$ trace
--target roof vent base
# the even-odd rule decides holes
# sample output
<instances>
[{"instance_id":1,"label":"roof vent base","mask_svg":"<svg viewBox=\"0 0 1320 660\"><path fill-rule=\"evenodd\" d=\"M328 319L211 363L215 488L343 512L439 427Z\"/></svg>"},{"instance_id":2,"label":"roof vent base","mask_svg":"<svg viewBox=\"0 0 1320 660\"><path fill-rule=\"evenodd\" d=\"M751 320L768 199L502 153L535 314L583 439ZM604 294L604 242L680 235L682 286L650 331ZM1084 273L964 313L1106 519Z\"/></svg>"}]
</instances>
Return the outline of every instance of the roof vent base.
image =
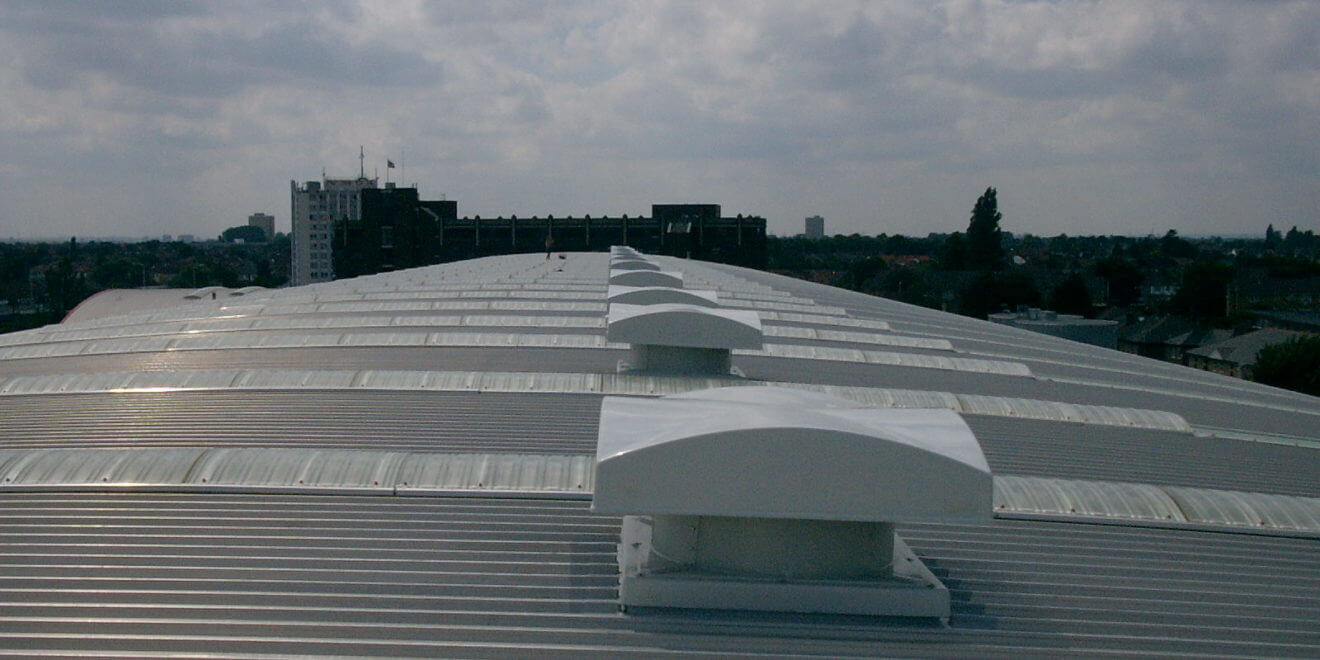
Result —
<instances>
[{"instance_id":1,"label":"roof vent base","mask_svg":"<svg viewBox=\"0 0 1320 660\"><path fill-rule=\"evenodd\" d=\"M672 346L644 344L631 344L628 360L620 364L620 371L635 372L698 375L729 375L732 370L732 351L727 349Z\"/></svg>"},{"instance_id":2,"label":"roof vent base","mask_svg":"<svg viewBox=\"0 0 1320 660\"><path fill-rule=\"evenodd\" d=\"M948 618L951 609L948 590L894 533L890 523L692 516L625 516L619 553L621 570L620 599L621 607L670 607L936 618Z\"/></svg>"}]
</instances>

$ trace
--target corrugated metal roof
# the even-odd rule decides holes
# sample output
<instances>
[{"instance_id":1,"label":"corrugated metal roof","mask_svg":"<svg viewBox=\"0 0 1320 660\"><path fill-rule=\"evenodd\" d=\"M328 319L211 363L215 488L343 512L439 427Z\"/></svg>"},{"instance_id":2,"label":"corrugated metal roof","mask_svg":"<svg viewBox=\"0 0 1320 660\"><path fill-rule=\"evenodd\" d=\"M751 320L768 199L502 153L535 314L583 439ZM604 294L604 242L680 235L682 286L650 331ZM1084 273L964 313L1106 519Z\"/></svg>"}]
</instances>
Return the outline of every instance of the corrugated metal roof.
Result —
<instances>
[{"instance_id":1,"label":"corrugated metal roof","mask_svg":"<svg viewBox=\"0 0 1320 660\"><path fill-rule=\"evenodd\" d=\"M63 393L89 393L138 390L230 389L242 388L297 389L305 388L580 393L655 395L735 385L764 385L815 390L851 399L870 406L947 408L963 413L1181 431L1193 430L1179 415L1161 411L1099 406L1084 406L1058 402L927 391L760 382L731 378L605 374L397 371L305 370L182 370L162 372L132 372L0 378L0 396Z\"/></svg>"},{"instance_id":2,"label":"corrugated metal roof","mask_svg":"<svg viewBox=\"0 0 1320 660\"><path fill-rule=\"evenodd\" d=\"M0 491L37 489L142 488L180 492L192 490L274 492L407 494L500 493L519 496L585 497L593 493L595 454L549 454L414 452L355 449L232 447L228 448L118 449L56 449L0 450ZM1027 515L1248 529L1254 532L1296 532L1320 538L1320 498L1130 483L999 475L994 480L993 510L996 515Z\"/></svg>"},{"instance_id":3,"label":"corrugated metal roof","mask_svg":"<svg viewBox=\"0 0 1320 660\"><path fill-rule=\"evenodd\" d=\"M647 378L616 374L620 347L594 344L565 351L559 337L596 338L603 313L607 255L573 255L549 262L536 254L496 257L58 326L0 339L0 468L55 488L120 488L206 463L209 487L231 480L228 494L2 492L0 505L0 604L0 653L276 655L600 655L734 654L1019 656L1115 653L1314 656L1320 648L1320 554L1309 531L1320 470L1320 405L1316 399L862 295L739 268L660 257L656 261L734 304L757 310L793 358L751 353L734 358L746 379ZM602 394L653 395L748 381L809 387L883 406L939 406L962 412L1002 484L1033 480L1020 511L986 525L904 525L902 536L954 593L954 613L947 628L911 622L681 611L622 615L616 610L618 520L587 515L584 504L543 499L583 496ZM181 336L219 342L206 350L173 350ZM382 494L373 498L315 495L337 489ZM902 351L869 350L894 337Z\"/></svg>"},{"instance_id":4,"label":"corrugated metal roof","mask_svg":"<svg viewBox=\"0 0 1320 660\"><path fill-rule=\"evenodd\" d=\"M1320 498L1301 497L1273 494L1162 486L1146 484L1000 476L995 479L995 514L1032 514L1069 517L1094 517L1127 521L1151 521L1165 523L1182 523L1207 527L1233 527L1252 530L1274 530L1300 532L1320 536Z\"/></svg>"},{"instance_id":5,"label":"corrugated metal roof","mask_svg":"<svg viewBox=\"0 0 1320 660\"><path fill-rule=\"evenodd\" d=\"M837 657L914 656L1072 655L1117 652L1171 655L1309 656L1315 647L1316 581L1320 577L1311 542L1276 538L1003 520L981 525L905 525L899 532L952 591L954 612L947 627L880 619L682 611L622 616L615 606L617 519L590 515L584 503L481 499L31 494L0 500L0 593L11 606L0 609L1 646L26 652L79 653L273 654L446 656L534 654L541 657L793 654Z\"/></svg>"}]
</instances>

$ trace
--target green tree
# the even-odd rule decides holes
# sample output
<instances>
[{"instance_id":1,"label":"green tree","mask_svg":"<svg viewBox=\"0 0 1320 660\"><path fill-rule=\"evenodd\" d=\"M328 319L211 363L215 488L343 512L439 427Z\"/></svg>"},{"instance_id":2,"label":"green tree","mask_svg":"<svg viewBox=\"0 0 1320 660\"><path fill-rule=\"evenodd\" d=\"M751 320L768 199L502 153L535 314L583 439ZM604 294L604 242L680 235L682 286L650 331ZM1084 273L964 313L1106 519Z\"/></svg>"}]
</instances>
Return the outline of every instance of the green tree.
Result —
<instances>
[{"instance_id":1,"label":"green tree","mask_svg":"<svg viewBox=\"0 0 1320 660\"><path fill-rule=\"evenodd\" d=\"M967 268L967 250L965 241L961 232L955 232L947 236L941 248L939 259L940 267L946 270L963 270Z\"/></svg>"},{"instance_id":2,"label":"green tree","mask_svg":"<svg viewBox=\"0 0 1320 660\"><path fill-rule=\"evenodd\" d=\"M1160 243L1161 249L1165 256L1172 258L1195 258L1197 251L1196 246L1189 241L1179 237L1176 230L1170 228L1161 239Z\"/></svg>"},{"instance_id":3,"label":"green tree","mask_svg":"<svg viewBox=\"0 0 1320 660\"><path fill-rule=\"evenodd\" d=\"M878 284L871 281L888 268L887 263L880 257L870 257L855 262L848 267L840 283L841 287L856 291L869 292L877 289Z\"/></svg>"},{"instance_id":4,"label":"green tree","mask_svg":"<svg viewBox=\"0 0 1320 660\"><path fill-rule=\"evenodd\" d=\"M963 290L960 305L960 312L964 315L985 319L989 314L1012 309L1018 306L1038 306L1042 297L1029 276L1016 272L996 273L987 271L983 273Z\"/></svg>"},{"instance_id":5,"label":"green tree","mask_svg":"<svg viewBox=\"0 0 1320 660\"><path fill-rule=\"evenodd\" d=\"M1092 303L1089 290L1083 277L1077 273L1073 273L1056 285L1051 293L1048 303L1049 308L1060 313L1088 316L1092 313Z\"/></svg>"},{"instance_id":6,"label":"green tree","mask_svg":"<svg viewBox=\"0 0 1320 660\"><path fill-rule=\"evenodd\" d=\"M1004 255L1001 243L1002 233L999 224L1002 217L997 207L997 190L990 186L977 201L972 212L967 232L968 264L973 269L988 271L1001 269L1003 265Z\"/></svg>"},{"instance_id":7,"label":"green tree","mask_svg":"<svg viewBox=\"0 0 1320 660\"><path fill-rule=\"evenodd\" d=\"M1135 303L1140 297L1140 286L1144 278L1142 271L1137 265L1121 257L1117 248L1113 256L1095 264L1094 269L1095 274L1105 279L1108 285L1109 302L1114 305L1126 307Z\"/></svg>"},{"instance_id":8,"label":"green tree","mask_svg":"<svg viewBox=\"0 0 1320 660\"><path fill-rule=\"evenodd\" d=\"M1209 320L1226 318L1227 314L1228 288L1234 278L1234 271L1231 266L1216 263L1198 262L1190 265L1185 269L1179 290L1172 300L1173 311L1189 316L1196 320Z\"/></svg>"},{"instance_id":9,"label":"green tree","mask_svg":"<svg viewBox=\"0 0 1320 660\"><path fill-rule=\"evenodd\" d=\"M266 237L264 231L259 227L248 225L241 225L228 228L221 234L221 240L225 242L234 242L241 239L244 243L262 243L266 242Z\"/></svg>"},{"instance_id":10,"label":"green tree","mask_svg":"<svg viewBox=\"0 0 1320 660\"><path fill-rule=\"evenodd\" d=\"M1277 249L1282 240L1282 234L1274 228L1272 224L1268 224L1265 237L1265 248L1271 250Z\"/></svg>"},{"instance_id":11,"label":"green tree","mask_svg":"<svg viewBox=\"0 0 1320 660\"><path fill-rule=\"evenodd\" d=\"M1300 335L1283 343L1265 347L1259 352L1253 375L1255 381L1320 397L1320 335Z\"/></svg>"}]
</instances>

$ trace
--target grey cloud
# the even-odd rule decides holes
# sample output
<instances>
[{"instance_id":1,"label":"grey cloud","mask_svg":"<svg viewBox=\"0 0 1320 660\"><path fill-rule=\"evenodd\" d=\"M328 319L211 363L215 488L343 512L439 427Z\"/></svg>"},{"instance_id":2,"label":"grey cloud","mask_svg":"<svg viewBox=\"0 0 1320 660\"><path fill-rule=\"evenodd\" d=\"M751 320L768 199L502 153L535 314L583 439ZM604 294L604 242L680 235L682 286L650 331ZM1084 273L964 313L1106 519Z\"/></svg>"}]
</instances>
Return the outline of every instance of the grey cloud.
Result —
<instances>
[{"instance_id":1,"label":"grey cloud","mask_svg":"<svg viewBox=\"0 0 1320 660\"><path fill-rule=\"evenodd\" d=\"M216 98L231 95L248 88L277 83L293 86L391 86L438 83L443 69L418 55L375 39L354 45L335 27L301 14L282 22L263 22L259 28L249 25L242 29L205 29L185 34L161 30L151 22L127 21L96 24L85 17L76 24L83 28L44 36L27 34L18 38L34 43L23 65L25 76L35 87L61 90L78 84L82 73L99 73L123 84L158 94Z\"/></svg>"},{"instance_id":2,"label":"grey cloud","mask_svg":"<svg viewBox=\"0 0 1320 660\"><path fill-rule=\"evenodd\" d=\"M10 57L10 89L0 90L0 110L19 117L0 138L0 166L7 188L40 191L42 199L62 200L48 180L82 176L111 188L178 184L204 189L220 174L238 198L281 200L287 179L314 176L324 164L356 167L356 144L384 153L407 144L409 178L463 200L464 212L547 212L551 206L600 212L645 207L651 194L712 196L746 211L789 217L823 213L840 232L858 230L881 201L919 220L886 231L925 230L952 188L970 190L950 228L965 224L965 208L990 178L1003 183L1005 199L1036 200L1045 211L1014 210L1018 220L1067 212L1069 225L1111 232L1162 221L1174 210L1225 227L1255 219L1181 195L1200 184L1188 177L1207 173L1247 196L1269 189L1285 208L1312 208L1320 174L1316 97L1320 3L966 2L975 12L921 2L550 2L423 2L420 19L404 25L390 4L101 2L83 4L0 2L0 53ZM1120 209L1069 203L1068 193L1137 190ZM245 217L232 208L189 210L198 217ZM139 214L127 196L115 216L132 223ZM70 203L69 216L95 215Z\"/></svg>"}]
</instances>

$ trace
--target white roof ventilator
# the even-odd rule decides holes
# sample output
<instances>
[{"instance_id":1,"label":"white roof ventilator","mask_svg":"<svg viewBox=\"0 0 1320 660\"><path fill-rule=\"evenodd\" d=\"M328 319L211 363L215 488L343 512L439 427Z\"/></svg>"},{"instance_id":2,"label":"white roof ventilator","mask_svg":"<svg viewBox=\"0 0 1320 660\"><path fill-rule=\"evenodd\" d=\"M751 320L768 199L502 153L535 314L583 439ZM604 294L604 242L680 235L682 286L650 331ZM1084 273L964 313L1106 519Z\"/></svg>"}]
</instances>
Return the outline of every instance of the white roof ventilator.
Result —
<instances>
[{"instance_id":1,"label":"white roof ventilator","mask_svg":"<svg viewBox=\"0 0 1320 660\"><path fill-rule=\"evenodd\" d=\"M721 309L689 304L664 303L644 305L613 303L608 308L607 340L631 344L631 353L624 369L653 372L728 375L732 368L731 354L733 349L760 349L763 345L763 332L759 317L755 311Z\"/></svg>"},{"instance_id":2,"label":"white roof ventilator","mask_svg":"<svg viewBox=\"0 0 1320 660\"><path fill-rule=\"evenodd\" d=\"M660 266L649 260L639 257L615 257L610 259L610 270L648 270L657 271L661 270Z\"/></svg>"},{"instance_id":3,"label":"white roof ventilator","mask_svg":"<svg viewBox=\"0 0 1320 660\"><path fill-rule=\"evenodd\" d=\"M670 271L646 270L621 270L611 268L608 283L613 285L636 286L640 287L653 286L661 286L677 288L683 288L683 278L681 273Z\"/></svg>"},{"instance_id":4,"label":"white roof ventilator","mask_svg":"<svg viewBox=\"0 0 1320 660\"><path fill-rule=\"evenodd\" d=\"M991 517L992 475L975 437L957 413L943 409L878 409L822 394L781 388L736 387L700 391L654 399L606 397L602 403L593 506L596 513L625 514L620 547L620 606L702 608L948 618L950 610L948 590L893 532L898 521L980 521Z\"/></svg>"},{"instance_id":5,"label":"white roof ventilator","mask_svg":"<svg viewBox=\"0 0 1320 660\"><path fill-rule=\"evenodd\" d=\"M636 287L613 285L607 289L607 303L614 304L650 305L655 304L686 304L707 307L719 307L717 292L713 290L679 289L668 287Z\"/></svg>"}]
</instances>

